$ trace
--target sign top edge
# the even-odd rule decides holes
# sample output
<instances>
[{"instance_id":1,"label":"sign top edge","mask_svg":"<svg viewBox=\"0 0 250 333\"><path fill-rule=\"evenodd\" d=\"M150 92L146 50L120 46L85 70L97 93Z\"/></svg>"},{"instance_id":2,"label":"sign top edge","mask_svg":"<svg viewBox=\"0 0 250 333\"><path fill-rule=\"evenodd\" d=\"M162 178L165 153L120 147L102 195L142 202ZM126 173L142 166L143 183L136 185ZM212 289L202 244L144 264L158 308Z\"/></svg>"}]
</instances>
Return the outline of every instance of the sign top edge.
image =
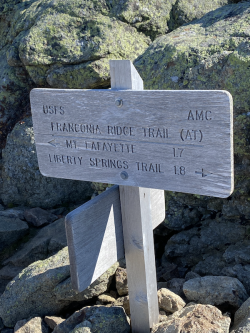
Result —
<instances>
[{"instance_id":1,"label":"sign top edge","mask_svg":"<svg viewBox=\"0 0 250 333\"><path fill-rule=\"evenodd\" d=\"M179 92L188 93L199 93L204 92L204 93L208 92L213 93L211 92L217 93L221 93L227 95L231 100L232 96L231 93L226 90L169 90L145 90L147 89L142 90L124 89L74 89L54 88L34 88L30 91L30 95L37 92L44 91L48 91L66 92L64 91L71 92L80 92L80 91L84 92L88 91L93 92L112 92L117 91L124 92L128 91L145 93L146 92L162 92L181 93Z\"/></svg>"}]
</instances>

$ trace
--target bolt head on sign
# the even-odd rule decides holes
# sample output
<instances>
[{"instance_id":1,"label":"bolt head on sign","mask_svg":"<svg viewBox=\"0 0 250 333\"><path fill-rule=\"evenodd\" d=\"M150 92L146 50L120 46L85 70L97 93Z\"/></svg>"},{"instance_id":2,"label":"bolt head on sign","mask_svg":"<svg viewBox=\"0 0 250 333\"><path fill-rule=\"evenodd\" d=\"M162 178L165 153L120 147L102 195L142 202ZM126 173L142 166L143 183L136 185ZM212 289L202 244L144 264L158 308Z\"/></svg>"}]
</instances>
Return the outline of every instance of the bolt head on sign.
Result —
<instances>
[{"instance_id":1,"label":"bolt head on sign","mask_svg":"<svg viewBox=\"0 0 250 333\"><path fill-rule=\"evenodd\" d=\"M42 174L46 176L151 188L219 197L227 197L233 192L233 104L231 94L225 91L206 91L118 90L32 89L31 94L31 104L35 136L39 167Z\"/></svg>"}]
</instances>

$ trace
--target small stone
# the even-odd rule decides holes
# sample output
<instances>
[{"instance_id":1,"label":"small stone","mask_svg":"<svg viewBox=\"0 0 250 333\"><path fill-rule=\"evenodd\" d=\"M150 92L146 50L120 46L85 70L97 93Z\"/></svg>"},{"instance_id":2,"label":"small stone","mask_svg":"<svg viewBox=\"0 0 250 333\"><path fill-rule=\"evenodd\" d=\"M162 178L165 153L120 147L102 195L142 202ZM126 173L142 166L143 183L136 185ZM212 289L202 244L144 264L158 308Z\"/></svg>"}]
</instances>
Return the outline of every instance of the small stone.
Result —
<instances>
[{"instance_id":1,"label":"small stone","mask_svg":"<svg viewBox=\"0 0 250 333\"><path fill-rule=\"evenodd\" d=\"M4 211L4 206L0 204L0 211Z\"/></svg>"},{"instance_id":2,"label":"small stone","mask_svg":"<svg viewBox=\"0 0 250 333\"><path fill-rule=\"evenodd\" d=\"M65 207L60 207L58 208L57 208L49 210L50 213L54 215L63 215L63 216L67 214L69 212L67 208Z\"/></svg>"},{"instance_id":3,"label":"small stone","mask_svg":"<svg viewBox=\"0 0 250 333\"><path fill-rule=\"evenodd\" d=\"M114 304L114 306L122 306L124 309L127 315L130 316L130 311L129 296L124 296L126 297L122 297L118 298Z\"/></svg>"},{"instance_id":4,"label":"small stone","mask_svg":"<svg viewBox=\"0 0 250 333\"><path fill-rule=\"evenodd\" d=\"M123 308L119 307L89 306L77 311L71 316L59 325L55 327L53 333L76 333L89 332L122 333L130 333L130 326L126 315ZM91 328L91 330L81 330L86 327L87 328Z\"/></svg>"},{"instance_id":5,"label":"small stone","mask_svg":"<svg viewBox=\"0 0 250 333\"><path fill-rule=\"evenodd\" d=\"M184 293L183 292L183 286L185 282L185 279L178 278L174 278L170 280L166 283L167 285L166 289L167 288L168 289L179 296L183 298L185 297Z\"/></svg>"},{"instance_id":6,"label":"small stone","mask_svg":"<svg viewBox=\"0 0 250 333\"><path fill-rule=\"evenodd\" d=\"M49 224L53 222L57 219L58 219L57 215L52 214L38 207L37 208L33 208L25 211L24 214L26 221L36 227L40 227L44 225Z\"/></svg>"},{"instance_id":7,"label":"small stone","mask_svg":"<svg viewBox=\"0 0 250 333\"><path fill-rule=\"evenodd\" d=\"M183 288L184 293L187 298L192 301L196 301L202 304L220 305L221 304L228 303L236 308L239 308L243 302L247 300L248 296L246 291L243 285L238 279L230 277L224 276L207 276L203 277L192 279L185 282Z\"/></svg>"},{"instance_id":8,"label":"small stone","mask_svg":"<svg viewBox=\"0 0 250 333\"><path fill-rule=\"evenodd\" d=\"M24 220L24 212L25 208L21 209L15 208L11 208L13 209L7 209L3 211L0 211L0 218L1 216L13 218L18 218L22 220Z\"/></svg>"},{"instance_id":9,"label":"small stone","mask_svg":"<svg viewBox=\"0 0 250 333\"><path fill-rule=\"evenodd\" d=\"M15 266L25 267L36 261L46 259L50 255L56 253L67 245L66 234L64 224L66 219L62 218L49 225L44 227L31 239L17 252L11 257L4 261L4 264L11 264Z\"/></svg>"},{"instance_id":10,"label":"small stone","mask_svg":"<svg viewBox=\"0 0 250 333\"><path fill-rule=\"evenodd\" d=\"M191 271L187 273L185 277L186 282L187 281L195 278L199 278L200 276L200 275L192 271Z\"/></svg>"},{"instance_id":11,"label":"small stone","mask_svg":"<svg viewBox=\"0 0 250 333\"><path fill-rule=\"evenodd\" d=\"M220 310L213 306L208 305L195 304L186 307L176 312L172 315L165 319L167 320L154 326L151 333L175 333L179 332L192 333L198 333L202 332L207 333L229 333L230 322L231 322L230 318L223 316Z\"/></svg>"},{"instance_id":12,"label":"small stone","mask_svg":"<svg viewBox=\"0 0 250 333\"><path fill-rule=\"evenodd\" d=\"M65 319L61 318L62 317L49 316L45 316L44 321L45 319L46 324L53 330L58 324L62 323Z\"/></svg>"},{"instance_id":13,"label":"small stone","mask_svg":"<svg viewBox=\"0 0 250 333\"><path fill-rule=\"evenodd\" d=\"M234 318L234 324L230 333L246 333L250 332L250 298L248 298L241 306L236 312Z\"/></svg>"},{"instance_id":14,"label":"small stone","mask_svg":"<svg viewBox=\"0 0 250 333\"><path fill-rule=\"evenodd\" d=\"M159 277L162 278L166 281L171 280L173 278L179 277L179 275L178 268L176 264L170 263L163 255L162 262L162 268L161 273Z\"/></svg>"},{"instance_id":15,"label":"small stone","mask_svg":"<svg viewBox=\"0 0 250 333\"><path fill-rule=\"evenodd\" d=\"M118 268L116 271L115 277L116 279L116 285L117 291L120 296L127 295L128 293L127 276L127 274L126 269L119 267Z\"/></svg>"},{"instance_id":16,"label":"small stone","mask_svg":"<svg viewBox=\"0 0 250 333\"><path fill-rule=\"evenodd\" d=\"M164 311L173 313L183 308L186 304L181 297L175 294L171 291L165 288L163 288L159 290L157 294L158 294L159 308L164 310Z\"/></svg>"},{"instance_id":17,"label":"small stone","mask_svg":"<svg viewBox=\"0 0 250 333\"><path fill-rule=\"evenodd\" d=\"M0 240L1 238L0 246L0 250L1 252L4 248L17 241L25 235L26 235L29 229L27 223L17 218L4 217L0 217Z\"/></svg>"},{"instance_id":18,"label":"small stone","mask_svg":"<svg viewBox=\"0 0 250 333\"><path fill-rule=\"evenodd\" d=\"M17 322L14 328L14 333L49 333L49 329L47 325L42 321L42 318L38 317L36 317L29 320L21 320Z\"/></svg>"},{"instance_id":19,"label":"small stone","mask_svg":"<svg viewBox=\"0 0 250 333\"><path fill-rule=\"evenodd\" d=\"M107 294L103 294L99 296L98 297L99 304L103 305L108 304L114 304L116 301L116 299L111 296Z\"/></svg>"}]
</instances>

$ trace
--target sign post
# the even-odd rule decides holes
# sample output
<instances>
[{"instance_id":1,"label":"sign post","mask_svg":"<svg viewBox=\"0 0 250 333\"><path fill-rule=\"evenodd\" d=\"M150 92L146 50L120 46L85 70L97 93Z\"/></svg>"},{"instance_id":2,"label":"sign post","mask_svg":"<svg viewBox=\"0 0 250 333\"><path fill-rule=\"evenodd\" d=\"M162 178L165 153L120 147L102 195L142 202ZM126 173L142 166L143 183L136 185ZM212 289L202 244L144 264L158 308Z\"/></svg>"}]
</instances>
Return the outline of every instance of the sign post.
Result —
<instances>
[{"instance_id":1,"label":"sign post","mask_svg":"<svg viewBox=\"0 0 250 333\"><path fill-rule=\"evenodd\" d=\"M232 97L227 91L179 91L143 90L143 82L130 60L114 60L110 62L111 80L111 90L33 89L31 93L31 103L38 160L40 171L45 176L118 184L119 190L115 187L66 216L66 225L73 285L77 290L81 291L97 278L125 252L128 278L132 329L134 333L150 332L150 328L158 322L159 311L158 307L153 237L153 228L164 219L163 189L167 190L226 198L233 192L233 152ZM80 217L90 218L91 223L83 234L79 230L85 223ZM89 264L89 275L85 269L91 259L91 253L94 257L94 264ZM103 221L98 207L105 212ZM87 252L84 243L92 245ZM96 235L98 240L97 244L91 241ZM81 264L83 254L86 260ZM92 218L96 211L96 220Z\"/></svg>"},{"instance_id":2,"label":"sign post","mask_svg":"<svg viewBox=\"0 0 250 333\"><path fill-rule=\"evenodd\" d=\"M154 246L150 199L150 189L123 185L120 185L120 196L124 242L130 306L131 322L133 332L150 332L150 328L154 325L158 323L159 312L157 290ZM143 90L143 81L130 61L114 61L110 61L111 77L111 89L123 90L121 89Z\"/></svg>"}]
</instances>

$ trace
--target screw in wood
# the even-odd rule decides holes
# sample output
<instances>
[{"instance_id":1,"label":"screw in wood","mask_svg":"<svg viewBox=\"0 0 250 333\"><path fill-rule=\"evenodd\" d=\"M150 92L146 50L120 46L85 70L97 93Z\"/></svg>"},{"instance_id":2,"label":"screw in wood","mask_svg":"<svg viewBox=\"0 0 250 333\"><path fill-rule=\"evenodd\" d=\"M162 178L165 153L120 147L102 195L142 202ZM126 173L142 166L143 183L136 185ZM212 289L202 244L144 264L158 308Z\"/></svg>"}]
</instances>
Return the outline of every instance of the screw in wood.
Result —
<instances>
[{"instance_id":1,"label":"screw in wood","mask_svg":"<svg viewBox=\"0 0 250 333\"><path fill-rule=\"evenodd\" d=\"M124 180L128 179L128 173L124 171L120 173L121 178Z\"/></svg>"},{"instance_id":2,"label":"screw in wood","mask_svg":"<svg viewBox=\"0 0 250 333\"><path fill-rule=\"evenodd\" d=\"M118 99L116 100L115 101L115 105L118 107L122 107L123 103L122 99Z\"/></svg>"}]
</instances>

